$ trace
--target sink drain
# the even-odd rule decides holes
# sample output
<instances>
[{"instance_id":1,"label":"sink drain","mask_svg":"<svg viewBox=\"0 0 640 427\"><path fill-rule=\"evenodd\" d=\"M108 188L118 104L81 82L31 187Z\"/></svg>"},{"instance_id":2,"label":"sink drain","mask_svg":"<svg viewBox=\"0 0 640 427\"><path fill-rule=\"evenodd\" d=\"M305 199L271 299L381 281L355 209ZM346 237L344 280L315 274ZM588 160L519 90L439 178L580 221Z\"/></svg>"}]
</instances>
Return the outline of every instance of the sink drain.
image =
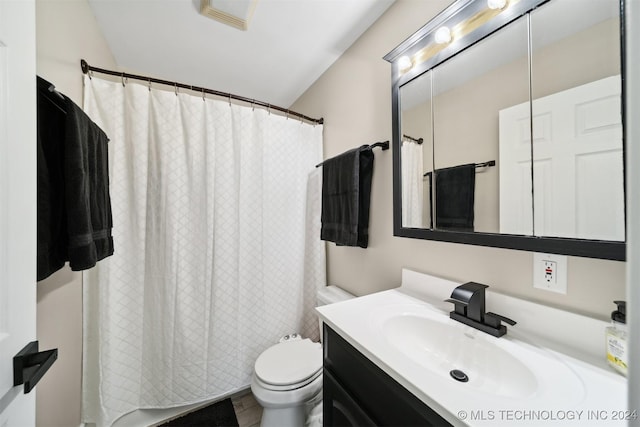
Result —
<instances>
[{"instance_id":1,"label":"sink drain","mask_svg":"<svg viewBox=\"0 0 640 427\"><path fill-rule=\"evenodd\" d=\"M467 375L462 371L460 370L455 369L450 371L450 373L451 377L458 381L463 382L467 382L469 379Z\"/></svg>"}]
</instances>

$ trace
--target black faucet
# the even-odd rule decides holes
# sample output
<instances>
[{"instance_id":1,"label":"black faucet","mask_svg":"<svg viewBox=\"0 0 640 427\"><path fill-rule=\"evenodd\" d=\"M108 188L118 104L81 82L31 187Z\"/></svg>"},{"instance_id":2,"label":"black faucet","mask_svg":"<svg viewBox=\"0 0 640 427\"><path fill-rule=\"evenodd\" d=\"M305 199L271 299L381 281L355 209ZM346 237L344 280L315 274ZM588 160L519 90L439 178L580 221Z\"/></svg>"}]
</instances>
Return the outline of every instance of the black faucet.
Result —
<instances>
[{"instance_id":1,"label":"black faucet","mask_svg":"<svg viewBox=\"0 0 640 427\"><path fill-rule=\"evenodd\" d=\"M516 322L508 318L491 312L485 313L485 289L489 286L482 284L473 282L469 282L455 288L452 293L450 298L444 301L454 303L454 311L450 311L450 318L487 333L494 336L499 337L506 334L507 328L500 322L504 322L510 325L515 325Z\"/></svg>"}]
</instances>

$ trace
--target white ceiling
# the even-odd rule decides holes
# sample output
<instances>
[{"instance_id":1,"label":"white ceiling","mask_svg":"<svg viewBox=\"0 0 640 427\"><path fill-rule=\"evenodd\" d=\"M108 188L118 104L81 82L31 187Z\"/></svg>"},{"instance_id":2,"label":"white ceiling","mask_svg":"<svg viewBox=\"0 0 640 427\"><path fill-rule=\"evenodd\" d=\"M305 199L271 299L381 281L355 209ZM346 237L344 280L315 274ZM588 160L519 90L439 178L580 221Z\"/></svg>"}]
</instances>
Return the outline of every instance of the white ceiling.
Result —
<instances>
[{"instance_id":1,"label":"white ceiling","mask_svg":"<svg viewBox=\"0 0 640 427\"><path fill-rule=\"evenodd\" d=\"M199 14L201 0L88 0L119 67L132 72L236 94L287 108L396 0L259 0L247 31L239 30ZM89 64L100 67L104 64Z\"/></svg>"}]
</instances>

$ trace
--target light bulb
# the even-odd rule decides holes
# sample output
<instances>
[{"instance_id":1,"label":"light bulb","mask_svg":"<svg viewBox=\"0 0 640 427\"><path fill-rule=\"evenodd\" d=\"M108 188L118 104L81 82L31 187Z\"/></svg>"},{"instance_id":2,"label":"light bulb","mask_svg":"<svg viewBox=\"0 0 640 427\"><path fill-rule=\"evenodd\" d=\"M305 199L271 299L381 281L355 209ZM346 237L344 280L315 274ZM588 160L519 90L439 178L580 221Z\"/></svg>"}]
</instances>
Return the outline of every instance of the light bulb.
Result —
<instances>
[{"instance_id":1,"label":"light bulb","mask_svg":"<svg viewBox=\"0 0 640 427\"><path fill-rule=\"evenodd\" d=\"M435 39L436 43L441 44L449 43L452 39L451 32L449 28L445 26L443 26L438 29L435 33Z\"/></svg>"},{"instance_id":2,"label":"light bulb","mask_svg":"<svg viewBox=\"0 0 640 427\"><path fill-rule=\"evenodd\" d=\"M399 58L398 63L399 69L402 73L410 69L413 65L411 59L407 56L402 56L404 57Z\"/></svg>"},{"instance_id":3,"label":"light bulb","mask_svg":"<svg viewBox=\"0 0 640 427\"><path fill-rule=\"evenodd\" d=\"M487 4L489 8L495 10L499 9L503 9L506 5L507 4L507 0L487 0Z\"/></svg>"}]
</instances>

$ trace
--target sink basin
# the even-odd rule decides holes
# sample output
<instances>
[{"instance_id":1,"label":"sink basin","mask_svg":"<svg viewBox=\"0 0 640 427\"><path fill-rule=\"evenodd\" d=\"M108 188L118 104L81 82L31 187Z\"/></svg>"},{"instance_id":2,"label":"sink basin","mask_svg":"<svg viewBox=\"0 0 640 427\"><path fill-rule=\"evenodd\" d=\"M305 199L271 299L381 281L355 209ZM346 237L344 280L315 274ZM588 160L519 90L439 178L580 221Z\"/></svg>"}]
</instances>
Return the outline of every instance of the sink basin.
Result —
<instances>
[{"instance_id":1,"label":"sink basin","mask_svg":"<svg viewBox=\"0 0 640 427\"><path fill-rule=\"evenodd\" d=\"M518 333L513 330L503 337L497 338L449 318L448 312L438 310L426 304L390 304L375 313L369 324L370 331L380 337L390 352L405 360L409 371L426 375L449 389L453 395L471 397L474 401L500 399L504 402L531 402L545 396L558 404L573 404L581 400L585 390L583 382L570 367L548 351L515 337ZM469 381L460 381L460 376L465 376Z\"/></svg>"},{"instance_id":2,"label":"sink basin","mask_svg":"<svg viewBox=\"0 0 640 427\"><path fill-rule=\"evenodd\" d=\"M419 365L445 377L452 381L457 381L449 374L453 370L463 371L469 379L461 386L477 390L482 393L505 397L524 398L533 395L538 387L536 377L530 369L513 355L496 344L498 339L484 336L482 332L424 316L412 314L401 314L386 319L381 323L382 335L392 346Z\"/></svg>"}]
</instances>

